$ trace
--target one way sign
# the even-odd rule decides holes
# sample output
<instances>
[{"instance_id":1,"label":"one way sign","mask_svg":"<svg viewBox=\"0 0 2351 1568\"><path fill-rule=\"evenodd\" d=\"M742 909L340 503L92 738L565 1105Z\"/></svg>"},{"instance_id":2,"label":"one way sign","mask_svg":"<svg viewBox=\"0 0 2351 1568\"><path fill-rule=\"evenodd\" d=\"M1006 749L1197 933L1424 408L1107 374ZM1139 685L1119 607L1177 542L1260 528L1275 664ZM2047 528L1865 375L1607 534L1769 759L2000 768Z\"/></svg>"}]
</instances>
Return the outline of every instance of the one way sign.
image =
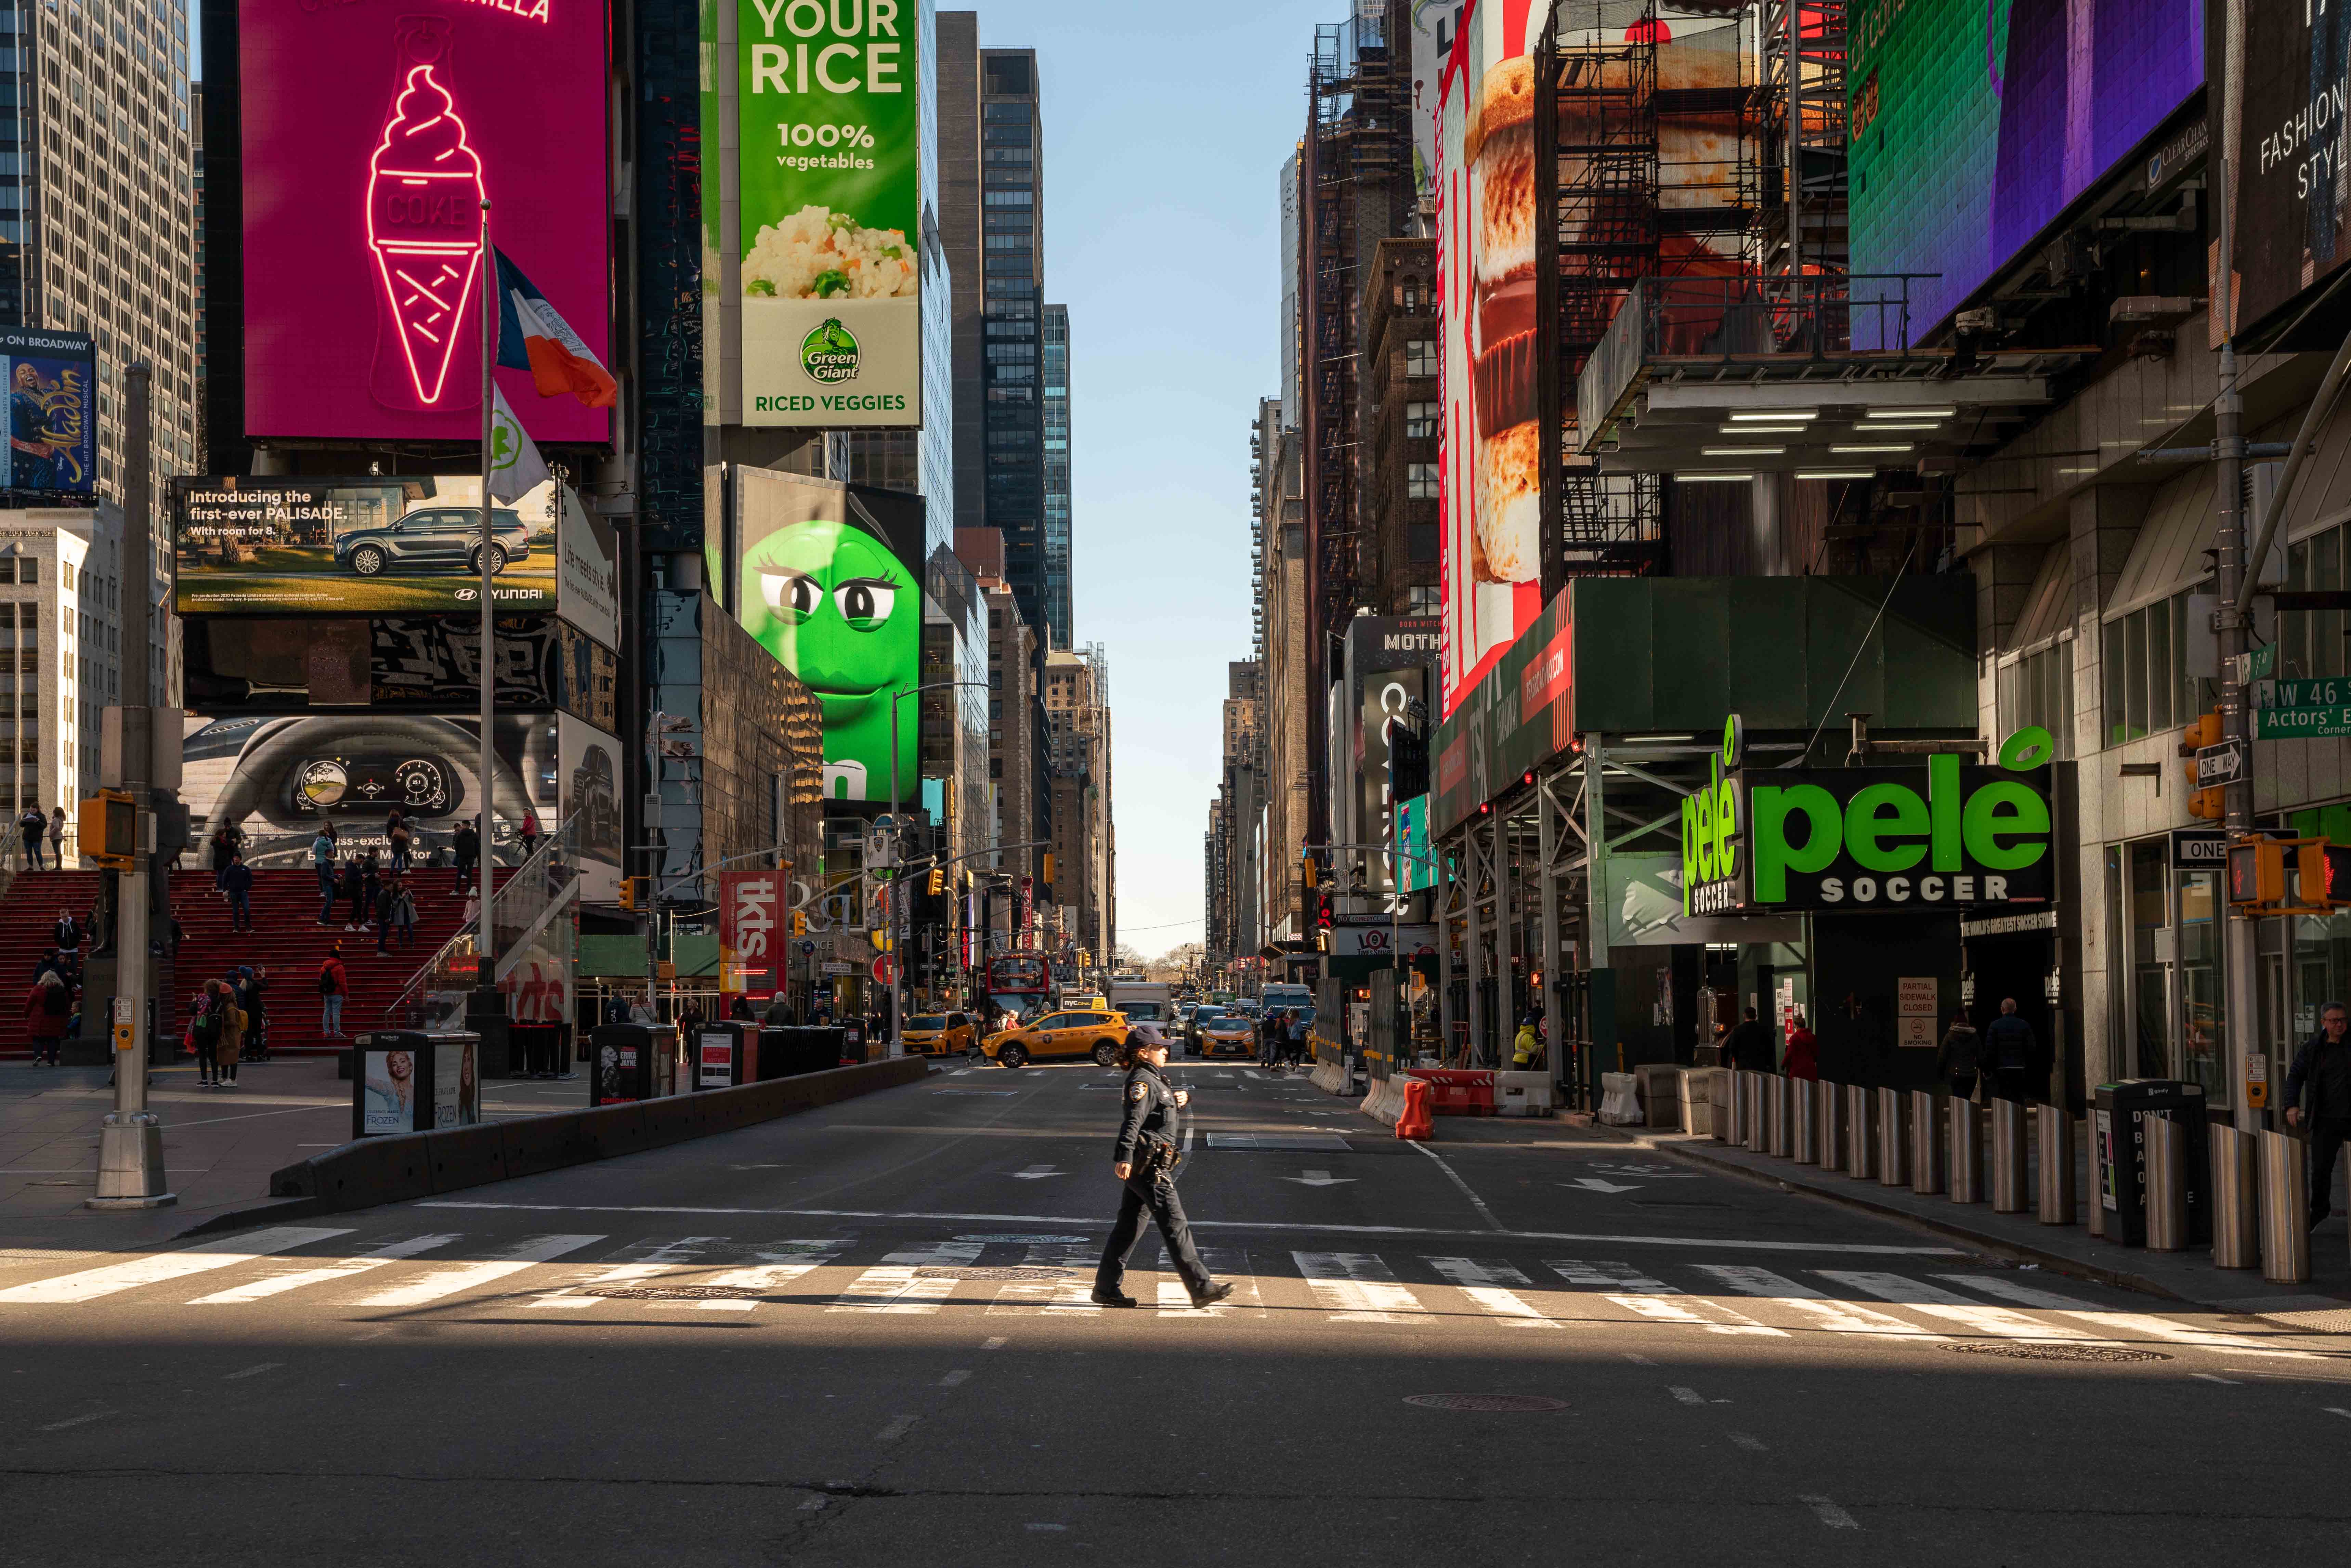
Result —
<instances>
[{"instance_id":1,"label":"one way sign","mask_svg":"<svg viewBox=\"0 0 2351 1568\"><path fill-rule=\"evenodd\" d=\"M2199 748L2195 755L2197 768L2196 783L2199 789L2220 786L2237 780L2242 775L2244 760L2242 742L2231 737L2219 745Z\"/></svg>"}]
</instances>

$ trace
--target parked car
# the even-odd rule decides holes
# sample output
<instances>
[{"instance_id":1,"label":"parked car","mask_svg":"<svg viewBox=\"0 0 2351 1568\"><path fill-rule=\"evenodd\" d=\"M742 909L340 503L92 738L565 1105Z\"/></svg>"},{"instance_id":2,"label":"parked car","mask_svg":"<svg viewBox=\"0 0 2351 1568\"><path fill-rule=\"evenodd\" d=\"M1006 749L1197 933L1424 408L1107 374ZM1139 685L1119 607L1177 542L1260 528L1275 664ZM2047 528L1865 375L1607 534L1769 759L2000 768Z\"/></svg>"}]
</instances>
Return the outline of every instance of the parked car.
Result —
<instances>
[{"instance_id":1,"label":"parked car","mask_svg":"<svg viewBox=\"0 0 2351 1568\"><path fill-rule=\"evenodd\" d=\"M428 507L409 512L388 525L350 530L333 542L333 559L360 577L427 570L461 570L479 574L480 511L473 507ZM529 554L529 534L517 512L507 508L493 508L491 570L495 573Z\"/></svg>"}]
</instances>

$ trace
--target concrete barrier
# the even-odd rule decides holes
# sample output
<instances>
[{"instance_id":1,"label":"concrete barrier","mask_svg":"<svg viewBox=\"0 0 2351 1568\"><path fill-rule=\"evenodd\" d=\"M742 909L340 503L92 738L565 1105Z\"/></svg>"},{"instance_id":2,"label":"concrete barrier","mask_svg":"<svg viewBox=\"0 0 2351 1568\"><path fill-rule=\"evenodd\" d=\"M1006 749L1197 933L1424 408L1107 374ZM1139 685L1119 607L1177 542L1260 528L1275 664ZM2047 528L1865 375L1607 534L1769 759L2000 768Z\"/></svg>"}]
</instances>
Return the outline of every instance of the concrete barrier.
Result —
<instances>
[{"instance_id":1,"label":"concrete barrier","mask_svg":"<svg viewBox=\"0 0 2351 1568\"><path fill-rule=\"evenodd\" d=\"M1328 1094L1337 1095L1348 1092L1352 1088L1352 1076L1343 1065L1334 1062L1318 1064L1310 1073L1310 1082L1319 1090Z\"/></svg>"},{"instance_id":2,"label":"concrete barrier","mask_svg":"<svg viewBox=\"0 0 2351 1568\"><path fill-rule=\"evenodd\" d=\"M1401 1114L1404 1107L1402 1086L1405 1080L1400 1075L1383 1080L1374 1080L1360 1108L1363 1113L1393 1126Z\"/></svg>"},{"instance_id":3,"label":"concrete barrier","mask_svg":"<svg viewBox=\"0 0 2351 1568\"><path fill-rule=\"evenodd\" d=\"M271 1176L271 1197L310 1198L307 1212L346 1210L422 1197L602 1159L747 1126L917 1081L927 1073L926 1059L913 1056L650 1102L554 1113L538 1118L358 1140L277 1171Z\"/></svg>"}]
</instances>

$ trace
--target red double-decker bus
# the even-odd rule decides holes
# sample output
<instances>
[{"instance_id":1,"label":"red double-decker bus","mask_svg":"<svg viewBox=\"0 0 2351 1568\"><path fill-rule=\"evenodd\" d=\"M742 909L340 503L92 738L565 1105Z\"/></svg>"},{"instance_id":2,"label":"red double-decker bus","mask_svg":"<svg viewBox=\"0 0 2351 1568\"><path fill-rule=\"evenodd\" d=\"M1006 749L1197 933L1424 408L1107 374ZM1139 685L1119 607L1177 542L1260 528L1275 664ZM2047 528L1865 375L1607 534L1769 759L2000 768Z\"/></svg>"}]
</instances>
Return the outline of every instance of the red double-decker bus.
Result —
<instances>
[{"instance_id":1,"label":"red double-decker bus","mask_svg":"<svg viewBox=\"0 0 2351 1568\"><path fill-rule=\"evenodd\" d=\"M1044 1011L1052 1005L1052 983L1048 965L1042 955L1016 953L998 955L988 958L984 985L989 1002L995 1009L1014 1013L1024 1020Z\"/></svg>"}]
</instances>

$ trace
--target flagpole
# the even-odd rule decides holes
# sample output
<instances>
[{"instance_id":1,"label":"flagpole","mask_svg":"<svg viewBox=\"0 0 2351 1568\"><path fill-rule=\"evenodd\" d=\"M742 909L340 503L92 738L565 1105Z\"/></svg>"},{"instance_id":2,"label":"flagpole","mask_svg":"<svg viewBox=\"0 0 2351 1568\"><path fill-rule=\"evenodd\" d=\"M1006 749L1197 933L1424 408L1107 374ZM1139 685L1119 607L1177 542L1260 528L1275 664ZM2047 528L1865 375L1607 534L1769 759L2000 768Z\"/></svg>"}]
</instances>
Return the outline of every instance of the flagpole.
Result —
<instances>
[{"instance_id":1,"label":"flagpole","mask_svg":"<svg viewBox=\"0 0 2351 1568\"><path fill-rule=\"evenodd\" d=\"M482 466L480 501L480 540L477 549L480 601L478 678L479 682L479 816L477 967L475 990L496 991L496 959L493 915L493 804L495 768L493 733L495 690L493 505L491 491L494 458L495 386L493 370L498 349L497 272L490 229L490 201L481 200L483 281L481 340L482 373Z\"/></svg>"}]
</instances>

